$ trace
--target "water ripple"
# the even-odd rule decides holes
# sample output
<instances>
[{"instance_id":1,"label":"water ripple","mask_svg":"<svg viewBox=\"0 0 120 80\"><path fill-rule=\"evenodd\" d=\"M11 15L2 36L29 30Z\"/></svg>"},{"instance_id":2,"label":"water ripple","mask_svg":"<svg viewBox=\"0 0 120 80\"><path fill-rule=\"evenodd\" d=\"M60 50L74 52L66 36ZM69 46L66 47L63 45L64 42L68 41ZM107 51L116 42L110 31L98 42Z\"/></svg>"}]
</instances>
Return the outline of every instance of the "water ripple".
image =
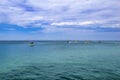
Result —
<instances>
[{"instance_id":1,"label":"water ripple","mask_svg":"<svg viewBox=\"0 0 120 80\"><path fill-rule=\"evenodd\" d=\"M4 73L0 73L0 80L120 80L120 74L117 74L116 71L108 69L99 68L95 68L88 65L84 66L86 65L80 64L32 64L28 66L22 66L15 70L11 70L10 72Z\"/></svg>"}]
</instances>

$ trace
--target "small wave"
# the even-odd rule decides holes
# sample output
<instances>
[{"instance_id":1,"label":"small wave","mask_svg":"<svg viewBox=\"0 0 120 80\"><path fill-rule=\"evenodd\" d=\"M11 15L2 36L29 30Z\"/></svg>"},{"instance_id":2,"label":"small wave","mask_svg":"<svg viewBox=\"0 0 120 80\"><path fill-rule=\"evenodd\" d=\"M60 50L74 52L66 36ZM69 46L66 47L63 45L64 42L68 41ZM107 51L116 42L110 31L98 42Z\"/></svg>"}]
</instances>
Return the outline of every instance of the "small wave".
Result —
<instances>
[{"instance_id":1,"label":"small wave","mask_svg":"<svg viewBox=\"0 0 120 80\"><path fill-rule=\"evenodd\" d=\"M4 73L0 73L0 80L120 80L120 74L115 73L115 71L114 70L106 69L95 67L93 67L88 65L76 64L78 65L74 64L35 64L33 65L34 64L27 66L22 66L19 68L15 70L11 70L10 72Z\"/></svg>"}]
</instances>

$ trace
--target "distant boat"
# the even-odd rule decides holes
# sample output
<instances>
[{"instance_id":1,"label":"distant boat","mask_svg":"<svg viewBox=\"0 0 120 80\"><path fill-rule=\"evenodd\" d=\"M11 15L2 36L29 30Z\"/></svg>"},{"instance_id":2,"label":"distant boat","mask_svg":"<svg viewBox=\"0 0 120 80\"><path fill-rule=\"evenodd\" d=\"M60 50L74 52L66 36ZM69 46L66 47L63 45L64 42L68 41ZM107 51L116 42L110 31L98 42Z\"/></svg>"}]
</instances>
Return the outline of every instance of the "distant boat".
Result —
<instances>
[{"instance_id":1,"label":"distant boat","mask_svg":"<svg viewBox=\"0 0 120 80\"><path fill-rule=\"evenodd\" d=\"M79 43L79 41L78 40L74 40L74 43Z\"/></svg>"},{"instance_id":2,"label":"distant boat","mask_svg":"<svg viewBox=\"0 0 120 80\"><path fill-rule=\"evenodd\" d=\"M67 43L71 43L73 42L68 40Z\"/></svg>"},{"instance_id":3,"label":"distant boat","mask_svg":"<svg viewBox=\"0 0 120 80\"><path fill-rule=\"evenodd\" d=\"M67 43L79 43L79 41L75 40L68 40Z\"/></svg>"},{"instance_id":4,"label":"distant boat","mask_svg":"<svg viewBox=\"0 0 120 80\"><path fill-rule=\"evenodd\" d=\"M28 46L34 46L35 45L34 42L32 42L28 44L30 45Z\"/></svg>"}]
</instances>

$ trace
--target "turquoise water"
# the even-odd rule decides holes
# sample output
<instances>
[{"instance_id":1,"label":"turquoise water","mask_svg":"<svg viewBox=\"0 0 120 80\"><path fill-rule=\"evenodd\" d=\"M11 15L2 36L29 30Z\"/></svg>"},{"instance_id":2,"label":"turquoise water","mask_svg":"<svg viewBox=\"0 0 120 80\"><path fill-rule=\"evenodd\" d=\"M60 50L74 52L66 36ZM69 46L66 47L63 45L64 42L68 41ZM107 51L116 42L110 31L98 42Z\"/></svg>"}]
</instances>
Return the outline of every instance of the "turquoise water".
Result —
<instances>
[{"instance_id":1,"label":"turquoise water","mask_svg":"<svg viewBox=\"0 0 120 80\"><path fill-rule=\"evenodd\" d=\"M100 41L102 42L94 41L89 42L91 43L86 43L83 41L79 41L79 43L72 43L70 44L66 42L68 41L37 41L35 42L35 46L29 46L27 41L1 41L0 44L0 80L120 80L120 41Z\"/></svg>"}]
</instances>

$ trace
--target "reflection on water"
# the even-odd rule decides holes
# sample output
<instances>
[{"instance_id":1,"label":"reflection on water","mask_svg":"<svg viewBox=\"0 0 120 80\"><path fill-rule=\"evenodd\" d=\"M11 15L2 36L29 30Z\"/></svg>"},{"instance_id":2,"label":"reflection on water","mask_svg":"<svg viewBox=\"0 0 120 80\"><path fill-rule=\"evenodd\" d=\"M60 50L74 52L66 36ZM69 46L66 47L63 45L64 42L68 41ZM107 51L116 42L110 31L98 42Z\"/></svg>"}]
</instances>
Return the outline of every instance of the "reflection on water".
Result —
<instances>
[{"instance_id":1,"label":"reflection on water","mask_svg":"<svg viewBox=\"0 0 120 80\"><path fill-rule=\"evenodd\" d=\"M35 44L37 46L32 47L28 45L28 42L0 42L0 80L120 80L120 42L118 41L111 41L93 42L89 42L89 44L86 44L83 42L69 44L65 41L44 41L40 42L39 41L35 42Z\"/></svg>"}]
</instances>

